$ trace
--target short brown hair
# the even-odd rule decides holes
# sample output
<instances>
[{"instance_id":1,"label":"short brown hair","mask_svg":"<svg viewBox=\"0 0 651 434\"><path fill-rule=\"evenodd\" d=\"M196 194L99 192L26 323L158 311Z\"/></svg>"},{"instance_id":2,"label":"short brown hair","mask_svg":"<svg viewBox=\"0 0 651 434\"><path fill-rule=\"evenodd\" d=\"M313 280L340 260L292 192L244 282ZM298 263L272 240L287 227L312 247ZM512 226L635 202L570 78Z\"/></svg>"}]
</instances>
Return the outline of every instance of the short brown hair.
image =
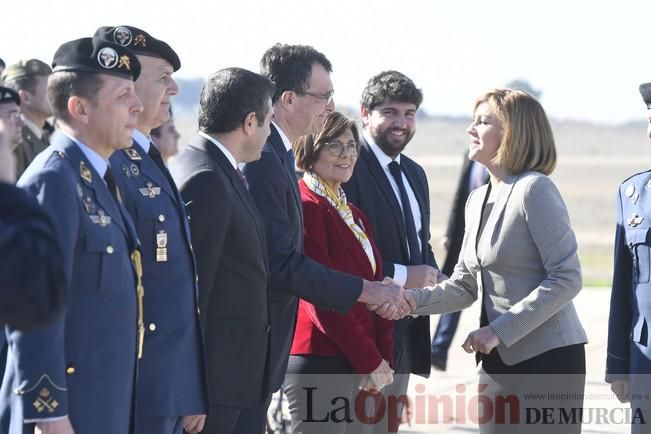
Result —
<instances>
[{"instance_id":1,"label":"short brown hair","mask_svg":"<svg viewBox=\"0 0 651 434\"><path fill-rule=\"evenodd\" d=\"M533 97L524 91L504 88L489 91L478 98L474 105L474 110L483 103L487 103L503 123L503 129L502 140L493 162L512 174L517 174L527 171L537 171L547 175L552 173L556 165L557 156L553 134L549 121L541 104Z\"/></svg>"},{"instance_id":2,"label":"short brown hair","mask_svg":"<svg viewBox=\"0 0 651 434\"><path fill-rule=\"evenodd\" d=\"M330 141L340 136L350 129L357 144L357 149L359 152L359 132L354 120L338 112L332 112L326 116L323 129L317 133L299 137L293 142L292 146L295 154L296 166L300 169L306 171L311 170L312 166L317 160L322 147Z\"/></svg>"},{"instance_id":3,"label":"short brown hair","mask_svg":"<svg viewBox=\"0 0 651 434\"><path fill-rule=\"evenodd\" d=\"M70 97L75 96L87 99L94 107L97 103L97 96L102 87L103 83L102 74L86 72L61 71L51 74L48 79L47 94L49 103L53 111L55 117L64 121L70 121L68 109L68 101Z\"/></svg>"}]
</instances>

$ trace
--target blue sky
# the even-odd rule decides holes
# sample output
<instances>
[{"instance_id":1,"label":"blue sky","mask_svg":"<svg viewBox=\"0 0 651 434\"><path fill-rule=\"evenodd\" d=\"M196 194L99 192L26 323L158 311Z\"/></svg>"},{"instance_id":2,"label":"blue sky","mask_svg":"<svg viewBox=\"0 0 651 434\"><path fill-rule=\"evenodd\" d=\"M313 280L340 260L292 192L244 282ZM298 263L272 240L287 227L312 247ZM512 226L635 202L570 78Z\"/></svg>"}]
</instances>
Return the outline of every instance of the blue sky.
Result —
<instances>
[{"instance_id":1,"label":"blue sky","mask_svg":"<svg viewBox=\"0 0 651 434\"><path fill-rule=\"evenodd\" d=\"M425 94L423 107L433 115L468 115L474 99L484 90L503 85L516 78L526 80L543 92L541 100L551 117L616 123L642 119L646 113L637 90L638 84L651 79L651 0L625 0L618 2L598 0L533 1L413 0L331 0L324 2L289 0L210 1L184 0L136 1L29 0L9 3L3 7L3 32L0 56L8 63L30 57L37 57L49 62L58 45L67 40L92 34L98 26L129 24L140 27L171 44L180 55L183 65L177 76L185 78L203 77L220 68L236 65L257 71L260 55L275 42L310 44L326 54L334 65L335 102L356 105L363 86L370 76L384 69L397 69L412 77Z\"/></svg>"}]
</instances>

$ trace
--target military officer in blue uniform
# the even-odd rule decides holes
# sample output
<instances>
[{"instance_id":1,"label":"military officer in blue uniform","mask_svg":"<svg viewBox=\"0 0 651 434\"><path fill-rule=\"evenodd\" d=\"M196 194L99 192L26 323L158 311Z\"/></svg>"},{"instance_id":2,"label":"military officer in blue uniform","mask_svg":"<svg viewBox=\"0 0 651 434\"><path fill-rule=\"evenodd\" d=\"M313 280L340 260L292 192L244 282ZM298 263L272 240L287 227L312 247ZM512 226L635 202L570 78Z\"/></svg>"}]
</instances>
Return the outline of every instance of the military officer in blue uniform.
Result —
<instances>
[{"instance_id":1,"label":"military officer in blue uniform","mask_svg":"<svg viewBox=\"0 0 651 434\"><path fill-rule=\"evenodd\" d=\"M50 146L35 159L18 182L18 186L35 196L54 224L69 285L65 318L51 326L30 332L8 329L9 350L7 371L3 383L0 402L4 418L10 417L9 434L32 432L66 434L116 434L130 433L137 359L141 355L144 333L141 308L143 290L139 280L140 262L135 229L116 187L108 159L115 150L129 147L131 134L142 106L135 93L133 81L140 73L139 61L131 51L119 45L91 38L84 38L65 43L54 53L53 72L48 84L48 96L59 124Z\"/></svg>"},{"instance_id":2,"label":"military officer in blue uniform","mask_svg":"<svg viewBox=\"0 0 651 434\"><path fill-rule=\"evenodd\" d=\"M202 431L207 410L207 397L201 334L197 309L197 294L195 266L185 205L155 144L150 137L151 130L167 121L170 115L170 98L179 92L172 75L181 66L179 57L168 44L135 27L123 25L114 27L100 27L94 36L129 47L137 56L141 65L141 73L135 84L136 93L143 103L144 110L139 115L131 147L114 153L110 160L126 206L134 220L142 248L143 258L143 282L147 292L144 302L146 332L143 357L139 362L136 396L135 434L180 434L184 429L191 434Z\"/></svg>"},{"instance_id":3,"label":"military officer in blue uniform","mask_svg":"<svg viewBox=\"0 0 651 434\"><path fill-rule=\"evenodd\" d=\"M617 199L617 222L614 251L614 268L610 310L606 375L606 379L611 385L611 389L622 402L631 402L633 414L632 432L648 432L647 424L651 424L651 403L649 394L651 390L651 341L649 337L649 328L651 320L651 171L645 171L634 175L624 181L619 187ZM651 140L651 82L640 85L639 90L646 105L649 123L648 135Z\"/></svg>"}]
</instances>

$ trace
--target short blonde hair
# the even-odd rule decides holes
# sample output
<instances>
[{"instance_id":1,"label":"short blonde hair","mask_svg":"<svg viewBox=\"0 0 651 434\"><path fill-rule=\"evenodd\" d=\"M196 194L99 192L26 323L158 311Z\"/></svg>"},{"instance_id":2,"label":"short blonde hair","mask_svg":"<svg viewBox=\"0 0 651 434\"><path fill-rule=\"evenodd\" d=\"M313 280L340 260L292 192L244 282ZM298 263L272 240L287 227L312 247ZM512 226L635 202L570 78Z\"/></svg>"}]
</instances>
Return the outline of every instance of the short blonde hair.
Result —
<instances>
[{"instance_id":1,"label":"short blonde hair","mask_svg":"<svg viewBox=\"0 0 651 434\"><path fill-rule=\"evenodd\" d=\"M504 89L495 89L485 93L476 100L473 112L481 104L486 103L503 123L502 141L493 162L512 174L517 174L527 171L537 171L547 175L551 174L556 167L557 154L552 130L549 121L543 108L535 98L523 91L519 90L503 88Z\"/></svg>"}]
</instances>

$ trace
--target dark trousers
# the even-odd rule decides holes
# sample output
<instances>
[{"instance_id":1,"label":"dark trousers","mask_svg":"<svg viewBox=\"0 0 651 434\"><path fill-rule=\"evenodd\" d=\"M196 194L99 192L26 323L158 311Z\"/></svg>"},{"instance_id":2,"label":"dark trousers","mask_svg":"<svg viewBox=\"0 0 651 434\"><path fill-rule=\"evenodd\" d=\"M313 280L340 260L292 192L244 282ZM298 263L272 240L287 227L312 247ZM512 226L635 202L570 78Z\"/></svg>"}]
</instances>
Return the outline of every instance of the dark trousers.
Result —
<instances>
[{"instance_id":1,"label":"dark trousers","mask_svg":"<svg viewBox=\"0 0 651 434\"><path fill-rule=\"evenodd\" d=\"M211 405L204 429L202 434L264 434L265 432L267 409L271 399L271 394L265 400L258 405L250 408L232 407L217 405Z\"/></svg>"},{"instance_id":2,"label":"dark trousers","mask_svg":"<svg viewBox=\"0 0 651 434\"><path fill-rule=\"evenodd\" d=\"M432 340L432 358L445 362L447 361L448 353L450 347L460 320L461 312L459 311L441 315L439 319L435 333Z\"/></svg>"},{"instance_id":3,"label":"dark trousers","mask_svg":"<svg viewBox=\"0 0 651 434\"><path fill-rule=\"evenodd\" d=\"M135 434L183 434L183 417L165 418L155 418L137 417L135 420L135 428L134 430Z\"/></svg>"},{"instance_id":4,"label":"dark trousers","mask_svg":"<svg viewBox=\"0 0 651 434\"><path fill-rule=\"evenodd\" d=\"M358 419L360 415L364 418L366 414L366 404L372 403L372 399L366 400L359 388L361 378L344 358L304 355L306 356L290 356L284 389L288 401L292 422L292 433L297 434L359 434L372 432L372 422Z\"/></svg>"},{"instance_id":5,"label":"dark trousers","mask_svg":"<svg viewBox=\"0 0 651 434\"><path fill-rule=\"evenodd\" d=\"M496 350L483 357L479 383L478 396L483 397L477 400L479 420L479 433L484 434L580 434L585 382L585 353L583 344L553 349L532 358L511 366L505 364Z\"/></svg>"}]
</instances>

